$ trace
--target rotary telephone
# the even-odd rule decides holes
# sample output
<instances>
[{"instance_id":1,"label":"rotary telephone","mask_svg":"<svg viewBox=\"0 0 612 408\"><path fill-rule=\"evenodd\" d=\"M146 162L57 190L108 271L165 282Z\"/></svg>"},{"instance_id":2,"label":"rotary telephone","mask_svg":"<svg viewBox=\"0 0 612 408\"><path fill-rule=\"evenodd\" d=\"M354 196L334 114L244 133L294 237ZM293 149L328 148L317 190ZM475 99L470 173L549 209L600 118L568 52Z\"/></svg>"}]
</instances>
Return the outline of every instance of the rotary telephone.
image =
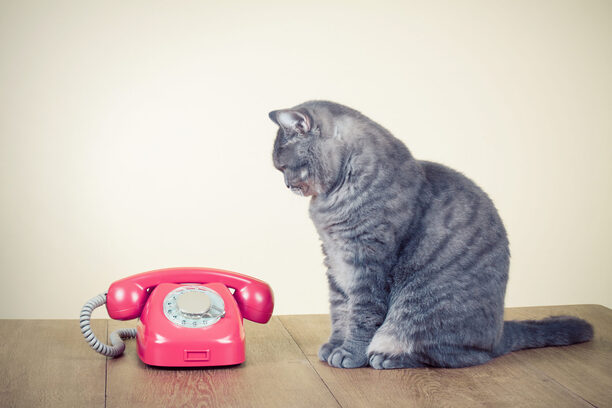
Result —
<instances>
[{"instance_id":1,"label":"rotary telephone","mask_svg":"<svg viewBox=\"0 0 612 408\"><path fill-rule=\"evenodd\" d=\"M272 289L265 282L239 273L207 268L168 268L137 274L114 282L106 292L89 300L82 309L80 319L81 331L92 348L102 354L113 357L121 355L126 347L122 339L136 337L139 358L146 364L156 366L216 366L240 364L245 360L245 337L243 325L243 318L259 323L267 323L271 317L274 305ZM106 303L109 317L120 320L140 319L136 329L120 329L110 334L111 345L104 344L95 337L90 326L91 312Z\"/></svg>"}]
</instances>

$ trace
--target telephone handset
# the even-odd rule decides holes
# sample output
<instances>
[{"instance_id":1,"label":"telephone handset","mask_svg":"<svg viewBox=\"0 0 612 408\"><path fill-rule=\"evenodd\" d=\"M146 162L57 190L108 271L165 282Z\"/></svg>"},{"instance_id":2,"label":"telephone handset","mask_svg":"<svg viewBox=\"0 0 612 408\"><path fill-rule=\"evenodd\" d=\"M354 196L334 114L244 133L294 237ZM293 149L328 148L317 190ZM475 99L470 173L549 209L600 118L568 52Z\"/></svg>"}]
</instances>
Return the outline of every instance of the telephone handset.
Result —
<instances>
[{"instance_id":1,"label":"telephone handset","mask_svg":"<svg viewBox=\"0 0 612 408\"><path fill-rule=\"evenodd\" d=\"M86 303L81 312L81 330L86 339L95 350L105 355L114 357L120 355L125 347L122 338L136 337L139 357L146 364L158 366L214 366L238 364L245 360L243 318L259 323L266 323L271 317L274 305L272 291L268 284L258 279L237 273L217 269L203 268L168 268L138 274L114 282L107 292L92 299ZM112 333L110 337L112 346L101 343L92 332L89 323L92 311L105 303L110 318L121 320L140 318L136 329L122 329Z\"/></svg>"}]
</instances>

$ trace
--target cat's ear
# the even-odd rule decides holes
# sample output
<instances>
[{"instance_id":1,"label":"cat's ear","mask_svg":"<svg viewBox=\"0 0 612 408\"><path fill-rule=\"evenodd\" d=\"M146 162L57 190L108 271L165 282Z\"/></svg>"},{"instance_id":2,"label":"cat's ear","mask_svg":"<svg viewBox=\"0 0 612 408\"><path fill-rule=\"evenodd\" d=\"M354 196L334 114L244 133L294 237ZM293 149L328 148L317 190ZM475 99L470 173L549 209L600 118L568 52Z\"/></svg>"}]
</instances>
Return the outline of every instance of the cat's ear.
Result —
<instances>
[{"instance_id":1,"label":"cat's ear","mask_svg":"<svg viewBox=\"0 0 612 408\"><path fill-rule=\"evenodd\" d=\"M311 122L308 116L296 110L277 110L269 113L270 119L285 130L290 130L302 134L307 133L311 128Z\"/></svg>"}]
</instances>

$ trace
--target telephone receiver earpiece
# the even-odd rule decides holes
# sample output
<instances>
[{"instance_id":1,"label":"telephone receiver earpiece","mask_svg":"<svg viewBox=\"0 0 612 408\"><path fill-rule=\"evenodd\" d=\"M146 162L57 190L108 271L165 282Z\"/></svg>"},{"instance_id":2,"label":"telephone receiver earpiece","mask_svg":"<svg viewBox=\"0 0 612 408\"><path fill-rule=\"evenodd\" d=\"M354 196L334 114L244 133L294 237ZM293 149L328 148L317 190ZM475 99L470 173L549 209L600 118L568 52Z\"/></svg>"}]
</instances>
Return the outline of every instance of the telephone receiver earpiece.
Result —
<instances>
[{"instance_id":1,"label":"telephone receiver earpiece","mask_svg":"<svg viewBox=\"0 0 612 408\"><path fill-rule=\"evenodd\" d=\"M244 318L259 323L264 323L268 322L272 314L274 306L274 299L272 291L268 284L258 279L242 274L217 269L188 267L186 268L170 268L141 273L114 282L110 287L107 294L107 308L109 316L114 319L123 320L129 320L139 317L151 291L161 283L204 283L219 282L234 290L233 296Z\"/></svg>"}]
</instances>

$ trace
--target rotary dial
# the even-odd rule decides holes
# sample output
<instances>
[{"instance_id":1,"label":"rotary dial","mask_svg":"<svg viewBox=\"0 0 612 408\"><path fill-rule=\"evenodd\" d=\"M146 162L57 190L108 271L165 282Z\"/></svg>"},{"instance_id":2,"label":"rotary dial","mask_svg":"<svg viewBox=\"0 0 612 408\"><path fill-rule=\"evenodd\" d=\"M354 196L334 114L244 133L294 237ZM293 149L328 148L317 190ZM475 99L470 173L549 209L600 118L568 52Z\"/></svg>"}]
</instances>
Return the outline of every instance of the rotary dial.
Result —
<instances>
[{"instance_id":1,"label":"rotary dial","mask_svg":"<svg viewBox=\"0 0 612 408\"><path fill-rule=\"evenodd\" d=\"M211 289L203 287L195 287L187 286L178 288L170 292L164 299L164 314L170 321L179 326L196 328L209 326L218 322L225 314L224 303L220 295Z\"/></svg>"}]
</instances>

